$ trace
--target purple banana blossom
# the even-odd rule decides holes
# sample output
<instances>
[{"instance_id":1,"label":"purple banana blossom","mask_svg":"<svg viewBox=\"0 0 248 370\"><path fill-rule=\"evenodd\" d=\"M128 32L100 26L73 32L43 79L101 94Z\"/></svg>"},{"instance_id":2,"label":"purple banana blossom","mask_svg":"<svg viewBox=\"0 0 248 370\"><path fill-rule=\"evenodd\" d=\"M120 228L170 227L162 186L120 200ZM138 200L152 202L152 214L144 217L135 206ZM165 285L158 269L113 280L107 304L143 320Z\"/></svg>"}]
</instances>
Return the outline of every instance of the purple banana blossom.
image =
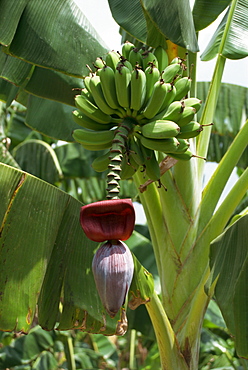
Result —
<instances>
[{"instance_id":1,"label":"purple banana blossom","mask_svg":"<svg viewBox=\"0 0 248 370\"><path fill-rule=\"evenodd\" d=\"M126 244L118 240L110 240L100 246L93 259L92 266L95 281L97 289L103 305L112 319L116 314L124 303L133 277L134 265L132 255Z\"/></svg>"}]
</instances>

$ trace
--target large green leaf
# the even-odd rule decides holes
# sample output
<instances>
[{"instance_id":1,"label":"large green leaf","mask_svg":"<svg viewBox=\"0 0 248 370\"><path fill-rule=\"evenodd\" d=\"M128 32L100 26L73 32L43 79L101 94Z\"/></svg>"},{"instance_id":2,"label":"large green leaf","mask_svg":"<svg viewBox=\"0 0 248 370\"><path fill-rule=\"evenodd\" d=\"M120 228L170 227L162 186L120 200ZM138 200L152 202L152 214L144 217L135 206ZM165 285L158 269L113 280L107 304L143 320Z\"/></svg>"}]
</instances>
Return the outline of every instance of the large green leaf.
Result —
<instances>
[{"instance_id":1,"label":"large green leaf","mask_svg":"<svg viewBox=\"0 0 248 370\"><path fill-rule=\"evenodd\" d=\"M193 11L193 15L194 23L196 31L199 31L205 28L212 23L229 4L230 4L231 0L196 0L194 4Z\"/></svg>"},{"instance_id":2,"label":"large green leaf","mask_svg":"<svg viewBox=\"0 0 248 370\"><path fill-rule=\"evenodd\" d=\"M124 1L118 0L109 0L109 3L112 14L117 23L128 33L140 41L154 47L164 42L163 39L167 39L181 46L194 52L198 51L198 46L191 12L188 0L184 1L176 0L172 2L168 0L155 0L151 1L143 0L128 0Z\"/></svg>"},{"instance_id":3,"label":"large green leaf","mask_svg":"<svg viewBox=\"0 0 248 370\"><path fill-rule=\"evenodd\" d=\"M94 59L97 52L100 56L107 51L100 37L93 28L73 0L44 0L40 2L29 0L22 0L17 2L14 0L2 0L0 6L0 43L6 46L6 52L23 60L36 65L64 72L76 76L82 76L85 64Z\"/></svg>"},{"instance_id":4,"label":"large green leaf","mask_svg":"<svg viewBox=\"0 0 248 370\"><path fill-rule=\"evenodd\" d=\"M0 264L1 268L0 283L0 329L6 331L28 331L32 322L38 304L39 324L48 331L55 327L61 330L74 328L86 331L105 334L112 334L116 332L116 326L120 318L121 312L113 319L106 315L96 291L91 268L92 259L98 243L90 241L83 232L79 223L79 212L82 204L67 194L53 186L26 173L8 166L0 164L0 176L1 180L0 193L1 204L0 213L0 229L1 241ZM149 298L153 290L152 277L140 264L134 256L135 271L132 287L131 299L140 293L143 300Z\"/></svg>"},{"instance_id":5,"label":"large green leaf","mask_svg":"<svg viewBox=\"0 0 248 370\"><path fill-rule=\"evenodd\" d=\"M221 86L213 121L214 125L213 125L207 160L211 161L219 162L228 149L228 148L244 123L246 119L248 106L248 89L242 86L230 84L224 83ZM204 103L206 100L210 84L209 82L199 82L197 85L197 95ZM243 154L238 164L238 166L246 168L248 159L248 147ZM201 116L201 110L198 115Z\"/></svg>"},{"instance_id":6,"label":"large green leaf","mask_svg":"<svg viewBox=\"0 0 248 370\"><path fill-rule=\"evenodd\" d=\"M228 228L215 240L211 244L210 254L211 282L214 282L217 278L217 283L215 289L215 296L218 304L221 310L227 326L234 337L236 342L236 349L239 356L248 358L248 291L247 281L248 277L248 252L247 248L248 232L248 216L247 214L240 218Z\"/></svg>"},{"instance_id":7,"label":"large green leaf","mask_svg":"<svg viewBox=\"0 0 248 370\"><path fill-rule=\"evenodd\" d=\"M61 102L70 105L74 106L74 96L79 93L73 88L80 88L84 87L82 80L78 78L69 76L59 72L35 66L1 52L0 55L0 78L0 95L3 101L16 100L23 104L23 93L32 94L41 97ZM83 69L84 74L89 73L85 65Z\"/></svg>"},{"instance_id":8,"label":"large green leaf","mask_svg":"<svg viewBox=\"0 0 248 370\"><path fill-rule=\"evenodd\" d=\"M227 36L224 42L224 48L222 52L222 55L227 58L234 59L240 59L248 56L248 4L247 0L235 0L235 8L229 8L229 10L224 16L221 22L202 55L201 54L201 58L204 62L210 60L216 56L220 45L223 40L224 31L226 26L228 26ZM230 10L231 12L231 22L227 24L228 19Z\"/></svg>"}]
</instances>

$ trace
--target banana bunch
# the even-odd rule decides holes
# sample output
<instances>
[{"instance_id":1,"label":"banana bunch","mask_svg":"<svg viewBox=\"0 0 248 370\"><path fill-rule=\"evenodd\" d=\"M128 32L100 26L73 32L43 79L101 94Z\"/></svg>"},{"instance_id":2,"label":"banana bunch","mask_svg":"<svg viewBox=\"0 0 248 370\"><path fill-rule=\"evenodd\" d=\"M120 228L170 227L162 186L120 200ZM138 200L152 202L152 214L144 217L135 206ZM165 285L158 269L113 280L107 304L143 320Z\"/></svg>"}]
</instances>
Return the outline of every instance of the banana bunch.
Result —
<instances>
[{"instance_id":1,"label":"banana bunch","mask_svg":"<svg viewBox=\"0 0 248 370\"><path fill-rule=\"evenodd\" d=\"M94 62L92 68L88 66L89 75L84 78L84 87L79 95L75 96L75 105L77 109L73 113L73 119L82 128L74 130L73 138L88 150L108 150L103 157L95 159L92 165L95 170L101 172L107 169L111 160L111 152L113 143L117 141L116 136L121 125L125 125L127 119L132 122L125 140L124 149L122 144L123 157L121 164L122 171L121 178L130 178L141 165L143 169L152 179L159 179L160 173L155 151L160 151L179 160L189 160L193 155L189 148L189 139L198 136L204 127L195 121L195 116L201 107L201 101L194 97L187 97L191 87L191 79L185 76L186 67L182 59L176 58L169 63L168 56L165 50L161 46L155 49L145 48L136 48L131 42L126 42L122 47L121 52L109 51L104 59L99 57Z\"/></svg>"}]
</instances>

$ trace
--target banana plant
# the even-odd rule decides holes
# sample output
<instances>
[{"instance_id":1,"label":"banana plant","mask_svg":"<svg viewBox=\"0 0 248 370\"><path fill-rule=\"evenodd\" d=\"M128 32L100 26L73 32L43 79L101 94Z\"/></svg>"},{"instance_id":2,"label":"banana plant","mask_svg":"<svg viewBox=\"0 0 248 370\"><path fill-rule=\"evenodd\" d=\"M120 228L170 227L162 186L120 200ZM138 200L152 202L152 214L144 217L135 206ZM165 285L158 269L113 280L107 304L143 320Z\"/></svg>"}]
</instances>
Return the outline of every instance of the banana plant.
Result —
<instances>
[{"instance_id":1,"label":"banana plant","mask_svg":"<svg viewBox=\"0 0 248 370\"><path fill-rule=\"evenodd\" d=\"M134 275L129 294L129 306L134 309L141 303L145 304L153 325L159 348L162 369L197 370L200 334L205 312L211 299L216 298L231 334L235 337L237 354L248 359L247 330L247 255L245 245L247 238L247 217L245 213L227 228L231 216L246 194L248 187L247 168L219 206L219 199L230 175L247 147L248 121L244 121L207 185L202 189L204 170L204 159L207 155L215 113L226 58L238 59L248 55L247 37L239 37L247 34L247 4L245 0L222 1L195 1L192 13L188 2L175 1L175 6L161 0L153 2L109 0L113 16L122 29L122 34L133 42L153 49L166 48L169 61L187 58L187 63L196 65L197 33L211 23L226 8L226 14L202 57L207 60L217 55L215 68L203 109L200 113L199 124L205 129L196 137L190 136L190 146L195 154L186 162L175 155L165 155L158 151L149 172L134 171L126 176L132 177L145 212L153 247L161 289L159 296L155 291L151 274L134 258ZM11 166L1 165L1 197L4 201L1 210L1 301L0 306L1 330L28 331L38 305L39 323L45 330L66 330L72 328L105 334L122 334L127 330L123 307L114 318L110 318L96 291L90 262L99 243L87 239L79 224L80 202L53 186L20 170L12 161ZM28 108L27 122L33 129L58 140L79 141L87 149L97 149L97 143L91 147L89 136L80 134L80 119L56 126L47 126L38 112L44 111L44 97L70 106L86 112L85 101L77 91L87 85L80 50L86 63L103 54L107 61L106 48L92 29L91 35L97 50L80 47L78 50L70 40L70 32L75 29L87 44L85 31L90 27L77 17L78 11L72 1L62 1L65 12L49 13L49 17L58 17L68 12L67 22L55 22L57 35L46 23L38 22L37 32L29 32L38 19L44 19L45 2L37 7L27 0L15 7L12 20L12 32L6 32L7 26L2 22L1 87L1 97L8 104L14 97ZM148 120L153 118L153 105L139 118L140 100L144 89L142 71L136 65L138 55L136 50L130 62L135 61L130 82L138 94L131 96L131 120L124 118L123 109L114 106L113 96L107 91L110 110L98 99L104 113L95 110L84 122L109 125L110 130L99 138L103 149L108 149L113 139L114 127L119 126L116 138L125 147L125 139L134 128L132 119ZM68 47L59 36L67 23L69 31L67 42L76 58L65 58L65 64L57 56ZM121 172L122 153L116 142L110 161ZM108 178L108 197L117 190L118 180L115 174ZM191 79L190 96L197 96L195 76L185 74L184 68L182 78ZM127 89L122 86L119 101L126 110ZM12 1L3 1L3 14L10 11ZM128 66L125 60L116 73L122 74ZM145 130L139 128L135 138L141 139ZM36 48L25 48L27 39ZM155 174L157 159L162 163ZM52 80L59 89L50 89ZM228 299L223 300L223 290L228 293ZM228 271L232 271L231 280L227 282ZM151 157L157 148L149 148ZM59 164L54 160L54 164L60 174ZM173 69L183 65L175 62ZM114 116L113 121L108 121L109 114ZM98 85L91 82L92 91ZM157 89L165 89L162 82ZM69 86L65 93L61 86ZM48 4L59 5L55 0ZM56 53L50 52L52 44ZM47 51L45 59L41 50ZM78 77L84 77L83 84Z\"/></svg>"}]
</instances>

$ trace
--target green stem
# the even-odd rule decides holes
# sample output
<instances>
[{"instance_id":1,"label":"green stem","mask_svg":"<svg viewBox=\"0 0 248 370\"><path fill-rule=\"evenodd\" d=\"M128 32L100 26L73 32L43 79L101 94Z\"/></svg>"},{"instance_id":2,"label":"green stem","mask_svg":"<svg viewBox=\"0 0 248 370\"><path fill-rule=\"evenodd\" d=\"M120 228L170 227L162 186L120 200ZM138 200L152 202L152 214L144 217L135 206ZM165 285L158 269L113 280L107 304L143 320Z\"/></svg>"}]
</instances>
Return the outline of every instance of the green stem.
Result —
<instances>
[{"instance_id":1,"label":"green stem","mask_svg":"<svg viewBox=\"0 0 248 370\"><path fill-rule=\"evenodd\" d=\"M248 127L248 119L245 124L236 136L228 150L223 157L208 183L203 192L202 200L200 206L200 217L198 233L200 233L213 214L222 192L234 168L246 147L247 147ZM231 213L227 210L229 216L230 218Z\"/></svg>"},{"instance_id":2,"label":"green stem","mask_svg":"<svg viewBox=\"0 0 248 370\"><path fill-rule=\"evenodd\" d=\"M74 353L73 344L71 336L68 336L65 341L64 345L64 349L67 362L68 370L76 370L76 366L74 357Z\"/></svg>"},{"instance_id":3,"label":"green stem","mask_svg":"<svg viewBox=\"0 0 248 370\"><path fill-rule=\"evenodd\" d=\"M158 345L160 354L162 370L188 370L189 368L185 360L183 355L180 350L175 334L164 310L161 302L159 298L155 292L154 293L150 300L146 305L147 310L151 319L157 340Z\"/></svg>"},{"instance_id":4,"label":"green stem","mask_svg":"<svg viewBox=\"0 0 248 370\"><path fill-rule=\"evenodd\" d=\"M109 155L110 162L108 166L109 170L107 177L107 199L118 199L119 197L120 187L119 183L121 179L120 177L121 171L121 165L124 152L127 148L127 144L128 136L130 132L133 128L134 124L133 120L128 118L124 118L123 122L121 123L116 131L115 135L110 152L110 157Z\"/></svg>"},{"instance_id":5,"label":"green stem","mask_svg":"<svg viewBox=\"0 0 248 370\"><path fill-rule=\"evenodd\" d=\"M161 204L157 186L154 182L147 187L147 190L139 194L140 199L145 211L153 246L155 257L159 275L161 278L163 273L162 268L162 258L160 254L160 246L164 244L164 237L166 230L163 220L163 216ZM137 188L144 182L143 174L138 170L133 177Z\"/></svg>"},{"instance_id":6,"label":"green stem","mask_svg":"<svg viewBox=\"0 0 248 370\"><path fill-rule=\"evenodd\" d=\"M247 192L248 186L248 167L243 173L236 183L232 188L226 197L210 220L205 229L207 237L211 241L216 238L219 234L223 232L223 230L235 209L238 205ZM203 232L204 234L204 229Z\"/></svg>"},{"instance_id":7,"label":"green stem","mask_svg":"<svg viewBox=\"0 0 248 370\"><path fill-rule=\"evenodd\" d=\"M214 114L221 84L222 77L224 69L226 58L222 55L230 29L230 27L235 9L237 4L237 0L232 0L227 20L219 48L217 60L213 76L205 105L201 119L200 123L205 124L209 123L213 121ZM211 130L211 126L205 128L197 140L197 154L201 156L206 157L210 139ZM198 173L198 177L200 181L202 181L204 168L204 164L199 162Z\"/></svg>"},{"instance_id":8,"label":"green stem","mask_svg":"<svg viewBox=\"0 0 248 370\"><path fill-rule=\"evenodd\" d=\"M135 355L136 341L136 330L134 329L132 329L130 335L130 347L129 364L129 369L131 370L135 370L137 368L136 365Z\"/></svg>"}]
</instances>

